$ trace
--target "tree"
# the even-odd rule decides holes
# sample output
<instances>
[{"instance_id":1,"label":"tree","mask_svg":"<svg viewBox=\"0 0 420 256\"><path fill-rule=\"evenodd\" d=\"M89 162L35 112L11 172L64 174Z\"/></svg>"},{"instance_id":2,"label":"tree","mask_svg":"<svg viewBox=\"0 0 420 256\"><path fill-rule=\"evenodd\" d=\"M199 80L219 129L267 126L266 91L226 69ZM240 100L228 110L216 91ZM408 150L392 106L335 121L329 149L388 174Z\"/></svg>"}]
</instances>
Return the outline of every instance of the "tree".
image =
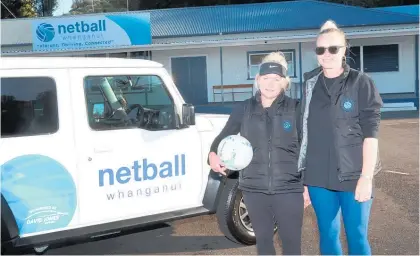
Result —
<instances>
[{"instance_id":1,"label":"tree","mask_svg":"<svg viewBox=\"0 0 420 256\"><path fill-rule=\"evenodd\" d=\"M39 17L52 16L53 16L53 12L56 10L58 3L58 1L56 0L32 0L34 3L37 14Z\"/></svg>"},{"instance_id":2,"label":"tree","mask_svg":"<svg viewBox=\"0 0 420 256\"><path fill-rule=\"evenodd\" d=\"M76 14L93 13L97 13L118 12L122 12L127 11L127 0L73 0L73 2L70 12L69 10L69 14L76 15Z\"/></svg>"},{"instance_id":3,"label":"tree","mask_svg":"<svg viewBox=\"0 0 420 256\"><path fill-rule=\"evenodd\" d=\"M42 16L52 16L53 11L57 8L58 0L1 0L2 4L1 13L1 19L14 18L39 17ZM6 6L7 8L3 7Z\"/></svg>"},{"instance_id":4,"label":"tree","mask_svg":"<svg viewBox=\"0 0 420 256\"><path fill-rule=\"evenodd\" d=\"M68 14L70 14L74 15L88 13L93 12L93 7L92 3L88 3L88 1L84 0L73 0L73 2L70 10Z\"/></svg>"},{"instance_id":5,"label":"tree","mask_svg":"<svg viewBox=\"0 0 420 256\"><path fill-rule=\"evenodd\" d=\"M22 1L16 0L2 0L1 13L1 19L7 19L17 17L21 16L20 15L20 9L22 6Z\"/></svg>"},{"instance_id":6,"label":"tree","mask_svg":"<svg viewBox=\"0 0 420 256\"><path fill-rule=\"evenodd\" d=\"M20 16L21 17L36 17L37 15L34 4L32 0L21 0L22 4L22 5L19 10Z\"/></svg>"}]
</instances>

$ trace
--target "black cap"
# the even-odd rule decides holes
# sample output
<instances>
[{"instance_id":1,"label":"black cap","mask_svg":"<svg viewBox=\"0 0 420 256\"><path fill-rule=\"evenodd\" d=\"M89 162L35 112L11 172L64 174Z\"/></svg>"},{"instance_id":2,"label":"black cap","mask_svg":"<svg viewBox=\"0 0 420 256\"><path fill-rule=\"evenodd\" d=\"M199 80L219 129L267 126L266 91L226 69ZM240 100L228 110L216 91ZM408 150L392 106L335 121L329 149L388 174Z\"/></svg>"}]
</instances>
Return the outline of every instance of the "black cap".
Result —
<instances>
[{"instance_id":1,"label":"black cap","mask_svg":"<svg viewBox=\"0 0 420 256\"><path fill-rule=\"evenodd\" d=\"M259 74L262 75L272 74L276 74L282 77L286 77L287 76L287 72L286 68L282 65L278 63L272 62L266 62L260 66L260 69Z\"/></svg>"}]
</instances>

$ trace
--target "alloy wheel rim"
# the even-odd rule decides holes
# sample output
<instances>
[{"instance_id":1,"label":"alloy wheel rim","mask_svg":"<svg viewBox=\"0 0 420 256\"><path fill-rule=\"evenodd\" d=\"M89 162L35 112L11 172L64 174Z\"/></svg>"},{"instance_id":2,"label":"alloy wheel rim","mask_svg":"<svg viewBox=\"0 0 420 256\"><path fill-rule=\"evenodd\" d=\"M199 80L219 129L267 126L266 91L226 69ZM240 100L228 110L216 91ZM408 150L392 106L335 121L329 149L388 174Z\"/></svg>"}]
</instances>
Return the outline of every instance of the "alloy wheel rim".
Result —
<instances>
[{"instance_id":1,"label":"alloy wheel rim","mask_svg":"<svg viewBox=\"0 0 420 256\"><path fill-rule=\"evenodd\" d=\"M248 212L248 211L245 204L243 200L243 197L241 197L241 198L238 211L241 224L249 231L252 232L254 232L252 226Z\"/></svg>"}]
</instances>

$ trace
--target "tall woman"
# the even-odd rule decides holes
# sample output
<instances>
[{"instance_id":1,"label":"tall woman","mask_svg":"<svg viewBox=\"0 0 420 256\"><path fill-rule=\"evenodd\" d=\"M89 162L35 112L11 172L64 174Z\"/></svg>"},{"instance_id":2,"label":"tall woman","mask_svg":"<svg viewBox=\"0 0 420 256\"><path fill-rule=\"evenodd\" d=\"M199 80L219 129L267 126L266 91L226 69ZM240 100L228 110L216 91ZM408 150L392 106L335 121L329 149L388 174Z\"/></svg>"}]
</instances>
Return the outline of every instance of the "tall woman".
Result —
<instances>
[{"instance_id":1,"label":"tall woman","mask_svg":"<svg viewBox=\"0 0 420 256\"><path fill-rule=\"evenodd\" d=\"M237 105L234 109L221 133L214 140L209 155L209 162L213 171L225 174L226 168L216 153L220 141L227 136L239 133L250 141L254 151L253 159L248 167L240 171L239 186L243 193L244 199L256 237L258 255L276 255L273 240L273 233L276 220L283 247L283 255L301 255L301 234L304 204L303 195L304 189L300 174L297 169L297 164L299 148L296 126L296 115L299 110L297 101L284 94L289 84L289 78L287 74L287 63L283 54L276 52L270 54L263 59L256 81L257 92L255 96Z\"/></svg>"},{"instance_id":2,"label":"tall woman","mask_svg":"<svg viewBox=\"0 0 420 256\"><path fill-rule=\"evenodd\" d=\"M348 244L349 254L356 254L361 255L372 254L368 239L368 226L372 201L373 178L377 162L378 144L378 130L380 122L380 109L382 105L382 100L371 78L362 72L350 68L345 60L345 53L347 48L345 34L331 21L327 21L322 27L316 42L316 54L320 67L305 74L304 93L301 104L301 137L302 141L299 162L299 170L304 172L304 183L308 188L310 199L316 214L320 237L320 248L321 254L343 254L340 242L340 209L342 215Z\"/></svg>"}]
</instances>

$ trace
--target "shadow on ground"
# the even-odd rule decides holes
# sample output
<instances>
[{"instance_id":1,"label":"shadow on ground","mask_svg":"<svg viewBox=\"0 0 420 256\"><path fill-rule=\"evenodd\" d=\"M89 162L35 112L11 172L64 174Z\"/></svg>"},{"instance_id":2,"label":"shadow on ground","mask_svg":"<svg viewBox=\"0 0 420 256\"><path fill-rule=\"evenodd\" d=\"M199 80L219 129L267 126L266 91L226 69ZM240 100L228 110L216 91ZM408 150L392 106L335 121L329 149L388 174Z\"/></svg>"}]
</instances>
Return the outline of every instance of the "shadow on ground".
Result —
<instances>
[{"instance_id":1,"label":"shadow on ground","mask_svg":"<svg viewBox=\"0 0 420 256\"><path fill-rule=\"evenodd\" d=\"M179 236L173 235L174 231L172 226L167 224L157 226L153 226L148 229L134 229L123 233L118 236L110 236L106 238L89 240L84 242L80 241L79 242L67 243L52 247L44 254L49 255L69 255L92 254L92 246L94 246L94 254L98 255L117 254L181 254L190 254L198 251L205 255L207 250L218 250L240 248L245 246L235 243L222 236ZM28 251L24 254L34 254ZM132 242L127 242L128 239Z\"/></svg>"}]
</instances>

